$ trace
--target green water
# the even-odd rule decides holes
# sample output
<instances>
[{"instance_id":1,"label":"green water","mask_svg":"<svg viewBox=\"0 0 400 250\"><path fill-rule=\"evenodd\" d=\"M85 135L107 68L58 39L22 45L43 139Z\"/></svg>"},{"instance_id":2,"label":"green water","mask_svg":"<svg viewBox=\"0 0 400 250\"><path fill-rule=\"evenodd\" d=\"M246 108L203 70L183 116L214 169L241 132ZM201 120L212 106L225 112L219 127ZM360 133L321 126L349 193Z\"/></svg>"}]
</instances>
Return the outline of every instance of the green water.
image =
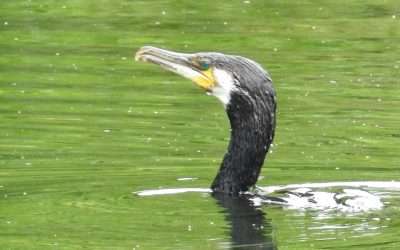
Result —
<instances>
[{"instance_id":1,"label":"green water","mask_svg":"<svg viewBox=\"0 0 400 250\"><path fill-rule=\"evenodd\" d=\"M148 189L179 187L208 187L215 174L229 139L229 126L222 106L217 99L206 95L187 80L151 65L133 62L133 54L142 45L151 45L186 52L217 51L250 57L266 67L271 74L278 94L278 125L275 144L263 169L260 186L293 183L362 180L399 181L400 119L400 6L399 0L307 1L79 1L20 1L0 1L0 249L221 249L242 245L235 238L235 228L247 229L265 248L290 249L400 249L400 208L393 204L384 210L366 214L323 217L318 212L287 210L281 207L264 206L261 211L248 206L227 205L209 195L196 193L138 198L133 192ZM237 213L251 215L236 223ZM258 230L250 231L253 224L264 225ZM177 181L183 177L198 178L191 181ZM253 249L243 244L241 249Z\"/></svg>"}]
</instances>

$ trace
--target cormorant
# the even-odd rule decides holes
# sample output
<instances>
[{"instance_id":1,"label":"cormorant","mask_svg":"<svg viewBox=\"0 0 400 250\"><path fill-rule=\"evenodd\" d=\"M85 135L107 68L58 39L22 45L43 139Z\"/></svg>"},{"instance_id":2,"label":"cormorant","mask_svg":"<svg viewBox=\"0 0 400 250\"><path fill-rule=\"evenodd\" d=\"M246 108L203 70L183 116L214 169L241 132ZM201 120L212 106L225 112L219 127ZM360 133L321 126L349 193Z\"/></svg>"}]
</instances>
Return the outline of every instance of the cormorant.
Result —
<instances>
[{"instance_id":1,"label":"cormorant","mask_svg":"<svg viewBox=\"0 0 400 250\"><path fill-rule=\"evenodd\" d=\"M213 52L187 53L179 53L144 45L136 54L135 59L156 64L166 69L191 80L206 91L215 96L223 103L231 125L231 137L227 151L224 157L219 170L211 186L213 192L221 192L236 195L247 190L256 183L266 155L273 140L276 121L275 117L276 111L276 94L269 74L257 63L244 57Z\"/></svg>"}]
</instances>

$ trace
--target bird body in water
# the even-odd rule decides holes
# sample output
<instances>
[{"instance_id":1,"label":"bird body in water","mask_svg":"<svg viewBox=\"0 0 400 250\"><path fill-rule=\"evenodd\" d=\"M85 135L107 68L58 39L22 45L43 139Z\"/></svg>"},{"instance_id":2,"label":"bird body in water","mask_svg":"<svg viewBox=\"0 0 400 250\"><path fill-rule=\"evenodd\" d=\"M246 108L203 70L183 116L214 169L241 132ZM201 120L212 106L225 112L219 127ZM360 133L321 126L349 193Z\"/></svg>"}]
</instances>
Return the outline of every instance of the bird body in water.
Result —
<instances>
[{"instance_id":1,"label":"bird body in water","mask_svg":"<svg viewBox=\"0 0 400 250\"><path fill-rule=\"evenodd\" d=\"M223 159L219 170L211 186L212 191L236 195L247 190L256 183L266 156L274 137L276 118L276 95L269 74L257 63L244 57L212 52L203 52L191 54L174 52L150 46L143 46L136 54L135 59L156 64L166 69L191 80L206 91L215 96L223 103L231 125L231 137L227 151Z\"/></svg>"}]
</instances>

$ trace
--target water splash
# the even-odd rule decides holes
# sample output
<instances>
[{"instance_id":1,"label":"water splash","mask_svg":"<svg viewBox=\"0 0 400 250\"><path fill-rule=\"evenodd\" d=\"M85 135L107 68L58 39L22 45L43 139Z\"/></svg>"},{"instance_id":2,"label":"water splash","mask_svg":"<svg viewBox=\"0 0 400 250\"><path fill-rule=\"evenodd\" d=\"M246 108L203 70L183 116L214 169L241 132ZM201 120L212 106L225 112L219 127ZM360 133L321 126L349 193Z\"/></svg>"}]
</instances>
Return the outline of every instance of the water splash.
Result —
<instances>
[{"instance_id":1,"label":"water splash","mask_svg":"<svg viewBox=\"0 0 400 250\"><path fill-rule=\"evenodd\" d=\"M136 194L139 196L148 196L163 195L176 194L192 192L209 193L211 193L211 189L205 188L173 188L169 189L163 189L147 190L135 192L133 193Z\"/></svg>"},{"instance_id":2,"label":"water splash","mask_svg":"<svg viewBox=\"0 0 400 250\"><path fill-rule=\"evenodd\" d=\"M253 191L245 193L256 207L265 204L273 204L282 206L283 208L301 210L308 209L330 211L338 211L350 213L359 212L364 212L376 210L381 210L385 204L382 198L388 198L388 192L400 192L400 182L391 181L389 182L366 181L362 182L339 182L317 183L295 184L276 186L258 187ZM192 192L211 193L211 190L207 188L174 188L170 189L165 189L147 190L135 192L138 196L168 195Z\"/></svg>"}]
</instances>

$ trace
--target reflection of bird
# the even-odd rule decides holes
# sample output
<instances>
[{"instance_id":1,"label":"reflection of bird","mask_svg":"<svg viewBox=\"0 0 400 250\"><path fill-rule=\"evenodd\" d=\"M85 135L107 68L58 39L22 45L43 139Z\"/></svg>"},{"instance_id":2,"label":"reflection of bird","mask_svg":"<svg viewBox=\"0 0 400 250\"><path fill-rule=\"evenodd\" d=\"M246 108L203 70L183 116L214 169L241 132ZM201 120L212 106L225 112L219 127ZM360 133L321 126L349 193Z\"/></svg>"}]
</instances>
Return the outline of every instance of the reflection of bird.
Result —
<instances>
[{"instance_id":1,"label":"reflection of bird","mask_svg":"<svg viewBox=\"0 0 400 250\"><path fill-rule=\"evenodd\" d=\"M231 126L231 139L219 171L212 184L213 191L234 194L244 191L256 183L260 171L269 148L274 136L276 103L275 94L270 76L262 67L253 61L239 56L226 55L219 53L200 53L190 54L173 52L149 46L144 46L136 54L135 59L156 64L168 70L190 79L206 91L215 96L224 104Z\"/></svg>"},{"instance_id":2,"label":"reflection of bird","mask_svg":"<svg viewBox=\"0 0 400 250\"><path fill-rule=\"evenodd\" d=\"M243 196L234 197L221 193L215 193L211 196L216 200L218 205L224 209L225 218L230 227L231 245L231 249L252 249L275 250L277 247L272 236L272 229L271 221L266 216L264 211L254 206L249 197Z\"/></svg>"}]
</instances>

